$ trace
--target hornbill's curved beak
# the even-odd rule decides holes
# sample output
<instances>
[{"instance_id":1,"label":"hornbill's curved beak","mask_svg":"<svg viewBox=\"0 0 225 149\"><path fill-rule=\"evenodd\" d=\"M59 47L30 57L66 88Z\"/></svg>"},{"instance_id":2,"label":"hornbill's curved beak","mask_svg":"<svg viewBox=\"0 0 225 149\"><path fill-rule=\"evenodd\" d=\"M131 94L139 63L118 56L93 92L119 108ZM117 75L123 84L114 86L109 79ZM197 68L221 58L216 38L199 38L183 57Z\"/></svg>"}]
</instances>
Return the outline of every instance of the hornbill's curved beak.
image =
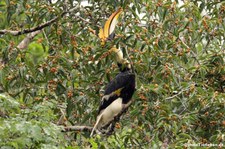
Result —
<instances>
[{"instance_id":1,"label":"hornbill's curved beak","mask_svg":"<svg viewBox=\"0 0 225 149\"><path fill-rule=\"evenodd\" d=\"M115 29L116 25L118 22L118 18L121 13L122 13L123 9L121 8L120 8L110 16L106 22L103 28L100 28L99 33L98 35L101 40L101 44L104 45L107 39L113 38L113 32Z\"/></svg>"}]
</instances>

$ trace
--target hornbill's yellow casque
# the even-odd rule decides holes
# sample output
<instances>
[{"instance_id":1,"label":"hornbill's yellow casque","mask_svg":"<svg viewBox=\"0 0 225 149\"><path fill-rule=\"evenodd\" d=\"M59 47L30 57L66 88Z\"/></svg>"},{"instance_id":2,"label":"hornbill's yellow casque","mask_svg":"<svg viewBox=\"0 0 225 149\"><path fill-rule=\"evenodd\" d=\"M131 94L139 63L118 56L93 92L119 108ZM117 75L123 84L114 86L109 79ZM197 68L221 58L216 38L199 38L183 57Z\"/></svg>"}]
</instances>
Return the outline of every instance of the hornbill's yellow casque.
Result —
<instances>
[{"instance_id":1,"label":"hornbill's yellow casque","mask_svg":"<svg viewBox=\"0 0 225 149\"><path fill-rule=\"evenodd\" d=\"M100 104L98 113L97 120L91 133L91 137L92 136L95 130L100 130L104 127L109 125L109 123L113 121L116 116L123 110L126 105L130 103L133 94L135 90L135 75L132 70L129 61L123 58L123 53L121 49L119 48L114 47L110 50L112 51L116 54L116 58L117 62L120 72L112 81L110 81L105 90L104 95L101 100L101 104ZM106 22L103 28L104 29L100 29L99 36L102 41L102 45L108 39L113 32L115 28L115 26L117 22L118 17L122 11L122 9L119 9L111 15L109 19Z\"/></svg>"}]
</instances>

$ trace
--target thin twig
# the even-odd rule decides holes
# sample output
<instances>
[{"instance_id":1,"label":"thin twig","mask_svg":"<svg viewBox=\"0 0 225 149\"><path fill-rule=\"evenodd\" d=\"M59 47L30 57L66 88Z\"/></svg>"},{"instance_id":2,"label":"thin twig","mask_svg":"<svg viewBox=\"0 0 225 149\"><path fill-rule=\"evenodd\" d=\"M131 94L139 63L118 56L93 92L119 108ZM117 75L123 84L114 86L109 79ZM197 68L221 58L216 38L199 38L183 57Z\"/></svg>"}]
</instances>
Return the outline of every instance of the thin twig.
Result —
<instances>
[{"instance_id":1,"label":"thin twig","mask_svg":"<svg viewBox=\"0 0 225 149\"><path fill-rule=\"evenodd\" d=\"M174 98L178 96L184 92L189 90L189 86L188 88L182 90L176 94L170 97L164 98L167 100L173 99Z\"/></svg>"},{"instance_id":2,"label":"thin twig","mask_svg":"<svg viewBox=\"0 0 225 149\"><path fill-rule=\"evenodd\" d=\"M206 44L204 48L203 49L203 54L205 51L207 55L208 54L208 50L207 49L209 45L211 40L209 39Z\"/></svg>"},{"instance_id":3,"label":"thin twig","mask_svg":"<svg viewBox=\"0 0 225 149\"><path fill-rule=\"evenodd\" d=\"M51 44L50 43L44 30L43 29L43 34L46 40L48 45L50 46Z\"/></svg>"},{"instance_id":4,"label":"thin twig","mask_svg":"<svg viewBox=\"0 0 225 149\"><path fill-rule=\"evenodd\" d=\"M185 43L183 38L179 37L178 38L187 49L190 49L190 47ZM197 61L198 65L200 65L200 63L198 59L197 60L197 56L191 49L191 52L195 60Z\"/></svg>"},{"instance_id":5,"label":"thin twig","mask_svg":"<svg viewBox=\"0 0 225 149\"><path fill-rule=\"evenodd\" d=\"M75 17L79 18L79 19L88 24L92 24L91 23L80 16L76 15Z\"/></svg>"},{"instance_id":6,"label":"thin twig","mask_svg":"<svg viewBox=\"0 0 225 149\"><path fill-rule=\"evenodd\" d=\"M61 115L57 123L57 125L62 125L65 121L66 114L65 113L65 109L60 108Z\"/></svg>"}]
</instances>

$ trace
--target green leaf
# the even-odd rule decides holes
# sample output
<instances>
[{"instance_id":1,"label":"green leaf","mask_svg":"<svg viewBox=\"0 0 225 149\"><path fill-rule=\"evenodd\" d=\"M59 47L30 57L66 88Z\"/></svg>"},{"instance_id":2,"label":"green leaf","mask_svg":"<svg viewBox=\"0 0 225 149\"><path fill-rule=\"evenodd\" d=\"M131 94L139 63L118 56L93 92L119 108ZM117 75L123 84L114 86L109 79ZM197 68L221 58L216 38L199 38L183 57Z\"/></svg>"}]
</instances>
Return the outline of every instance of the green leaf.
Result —
<instances>
[{"instance_id":1,"label":"green leaf","mask_svg":"<svg viewBox=\"0 0 225 149\"><path fill-rule=\"evenodd\" d=\"M98 149L98 145L92 137L90 140L89 138L89 142L90 142L93 149Z\"/></svg>"}]
</instances>

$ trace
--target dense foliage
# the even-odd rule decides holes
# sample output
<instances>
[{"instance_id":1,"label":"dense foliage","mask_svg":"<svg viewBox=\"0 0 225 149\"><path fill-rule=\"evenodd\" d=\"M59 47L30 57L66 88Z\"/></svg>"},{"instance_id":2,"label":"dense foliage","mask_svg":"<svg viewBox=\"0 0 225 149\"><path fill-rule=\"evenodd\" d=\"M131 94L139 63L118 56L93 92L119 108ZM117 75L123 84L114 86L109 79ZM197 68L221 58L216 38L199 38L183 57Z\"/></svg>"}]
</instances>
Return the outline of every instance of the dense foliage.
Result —
<instances>
[{"instance_id":1,"label":"dense foliage","mask_svg":"<svg viewBox=\"0 0 225 149\"><path fill-rule=\"evenodd\" d=\"M225 119L225 95L224 91L225 85L225 3L219 0L209 1L196 0L192 1L175 1L147 0L113 1L109 0L103 1L96 1L90 0L87 6L80 2L71 0L54 2L42 0L38 1L30 0L2 0L0 4L0 62L0 146L10 148L77 148L81 146L85 148L91 144L93 148L134 148L139 147L144 148L175 147L182 148L189 145L204 144L224 145ZM89 139L89 132L61 132L63 126L78 125L94 126L99 102L105 86L118 72L113 56L107 51L112 44L119 45L130 59L135 67L137 78L137 89L133 97L134 101L128 111L122 118L113 135L106 137L99 136ZM96 34L107 18L119 7L125 9L116 29L116 39L102 47ZM25 29L29 30L57 17L56 21L44 27L41 32L28 42L28 46L24 48L18 46L29 34L22 32L18 35L14 35L9 32L4 34L3 30L23 31Z\"/></svg>"}]
</instances>

